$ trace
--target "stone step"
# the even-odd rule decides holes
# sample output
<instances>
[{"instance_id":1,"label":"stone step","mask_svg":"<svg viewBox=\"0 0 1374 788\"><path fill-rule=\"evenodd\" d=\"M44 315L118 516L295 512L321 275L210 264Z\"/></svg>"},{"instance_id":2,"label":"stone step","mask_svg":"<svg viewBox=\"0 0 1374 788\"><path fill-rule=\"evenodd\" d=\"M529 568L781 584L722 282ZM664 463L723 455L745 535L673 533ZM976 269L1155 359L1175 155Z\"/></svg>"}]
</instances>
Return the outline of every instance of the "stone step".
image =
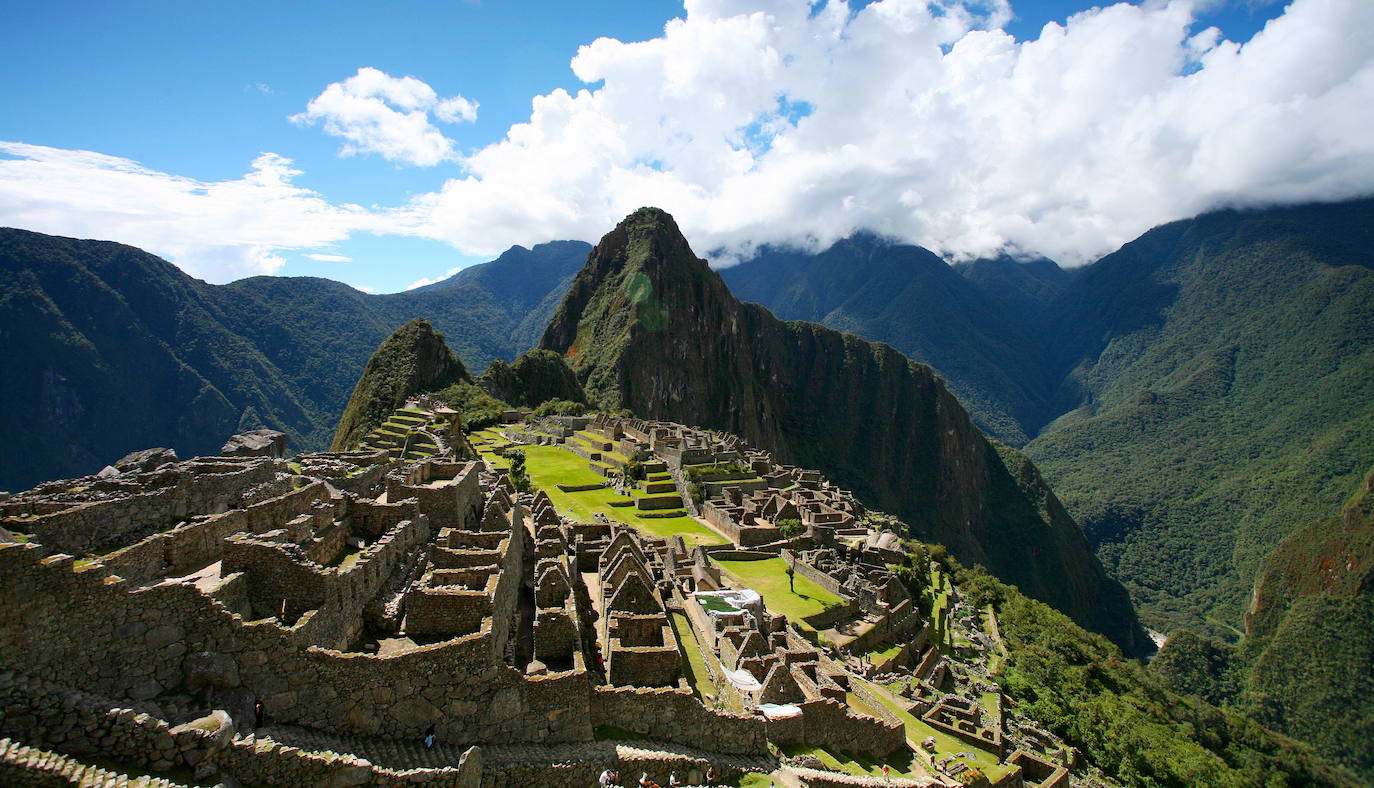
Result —
<instances>
[{"instance_id":1,"label":"stone step","mask_svg":"<svg viewBox=\"0 0 1374 788\"><path fill-rule=\"evenodd\" d=\"M96 788L189 788L183 784L160 778L144 775L131 776L108 769L84 763L74 758L7 739L0 739L0 764L36 773L34 777L35 782L46 785L56 779L72 785Z\"/></svg>"}]
</instances>

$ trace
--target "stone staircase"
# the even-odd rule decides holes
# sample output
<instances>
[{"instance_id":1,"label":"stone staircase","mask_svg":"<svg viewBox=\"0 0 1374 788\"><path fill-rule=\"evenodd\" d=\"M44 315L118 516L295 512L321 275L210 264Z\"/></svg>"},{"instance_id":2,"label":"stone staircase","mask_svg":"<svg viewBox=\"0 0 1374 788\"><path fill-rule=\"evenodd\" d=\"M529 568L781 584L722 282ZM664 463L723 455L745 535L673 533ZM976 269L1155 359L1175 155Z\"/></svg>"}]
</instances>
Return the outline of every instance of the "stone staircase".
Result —
<instances>
[{"instance_id":1,"label":"stone staircase","mask_svg":"<svg viewBox=\"0 0 1374 788\"><path fill-rule=\"evenodd\" d=\"M131 776L97 766L81 762L71 757L6 739L0 739L0 785L13 786L25 785L42 786L55 786L65 784L90 788L189 788L184 784L149 776Z\"/></svg>"}]
</instances>

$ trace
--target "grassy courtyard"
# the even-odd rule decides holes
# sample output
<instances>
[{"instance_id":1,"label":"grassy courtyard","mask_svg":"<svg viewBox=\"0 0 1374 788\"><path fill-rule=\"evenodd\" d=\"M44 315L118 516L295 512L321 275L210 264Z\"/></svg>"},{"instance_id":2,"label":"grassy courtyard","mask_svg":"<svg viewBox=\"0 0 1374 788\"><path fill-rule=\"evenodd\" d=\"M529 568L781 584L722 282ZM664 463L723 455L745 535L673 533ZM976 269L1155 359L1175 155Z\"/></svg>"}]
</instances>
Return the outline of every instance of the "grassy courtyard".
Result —
<instances>
[{"instance_id":1,"label":"grassy courtyard","mask_svg":"<svg viewBox=\"0 0 1374 788\"><path fill-rule=\"evenodd\" d=\"M792 621L798 623L805 617L822 612L827 605L840 603L842 599L799 574L795 574L793 587L789 589L789 583L786 571L787 567L782 557L758 560L717 560L720 566L749 587L761 594L769 611L785 615Z\"/></svg>"}]
</instances>

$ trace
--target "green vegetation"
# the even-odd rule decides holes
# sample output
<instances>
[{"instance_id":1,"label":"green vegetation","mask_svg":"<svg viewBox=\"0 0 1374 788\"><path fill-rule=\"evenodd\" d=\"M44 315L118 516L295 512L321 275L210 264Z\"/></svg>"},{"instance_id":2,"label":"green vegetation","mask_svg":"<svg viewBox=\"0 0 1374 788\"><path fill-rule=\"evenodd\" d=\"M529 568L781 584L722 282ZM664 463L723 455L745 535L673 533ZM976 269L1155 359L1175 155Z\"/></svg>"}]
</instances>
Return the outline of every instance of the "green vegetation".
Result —
<instances>
[{"instance_id":1,"label":"green vegetation","mask_svg":"<svg viewBox=\"0 0 1374 788\"><path fill-rule=\"evenodd\" d=\"M572 486L604 482L605 478L589 470L587 460L560 447L531 445L523 448L526 459L526 467L534 488L543 489L560 512L589 521L599 512L613 519L634 526L640 530L658 537L681 535L688 545L701 544L713 545L726 543L724 538L687 516L649 519L635 518L635 507L612 507L608 502L617 497L609 488L579 492L567 493L556 488L559 483Z\"/></svg>"},{"instance_id":2,"label":"green vegetation","mask_svg":"<svg viewBox=\"0 0 1374 788\"><path fill-rule=\"evenodd\" d=\"M1026 449L1079 518L1108 568L1125 582L1149 624L1164 631L1187 627L1215 638L1235 638L1259 563L1292 530L1336 511L1370 463L1374 436L1374 297L1374 200L1249 212L1221 212L1157 228L1076 276L1056 306L1062 370L1073 369L1083 404L1054 420Z\"/></svg>"},{"instance_id":3,"label":"green vegetation","mask_svg":"<svg viewBox=\"0 0 1374 788\"><path fill-rule=\"evenodd\" d=\"M511 365L500 359L493 360L483 376L483 386L497 398L521 407L534 408L555 402L539 415L556 412L560 415L578 415L586 409L585 396L574 374L560 355L547 350L534 349L523 353Z\"/></svg>"},{"instance_id":4,"label":"green vegetation","mask_svg":"<svg viewBox=\"0 0 1374 788\"><path fill-rule=\"evenodd\" d=\"M464 366L447 347L442 336L425 320L415 319L400 327L378 347L369 360L340 419L335 435L333 449L338 451L356 448L365 436L380 425L412 395L442 389L456 382L471 380Z\"/></svg>"},{"instance_id":5,"label":"green vegetation","mask_svg":"<svg viewBox=\"0 0 1374 788\"><path fill-rule=\"evenodd\" d=\"M698 696L704 700L714 698L716 693L702 651L684 614L679 612L672 612L669 617L682 654L684 658L686 677Z\"/></svg>"},{"instance_id":6,"label":"green vegetation","mask_svg":"<svg viewBox=\"0 0 1374 788\"><path fill-rule=\"evenodd\" d=\"M500 423L503 411L510 409L508 404L491 396L471 381L459 381L435 393L438 397L459 413L462 425L469 431L482 430Z\"/></svg>"},{"instance_id":7,"label":"green vegetation","mask_svg":"<svg viewBox=\"0 0 1374 788\"><path fill-rule=\"evenodd\" d=\"M805 528L800 520L795 518L785 518L779 520L775 523L783 537L789 539L803 535L805 532Z\"/></svg>"},{"instance_id":8,"label":"green vegetation","mask_svg":"<svg viewBox=\"0 0 1374 788\"><path fill-rule=\"evenodd\" d=\"M427 318L461 357L481 370L495 357L510 358L536 343L571 278L591 248L582 242L558 242L505 252L496 262L469 267L439 285L398 294L369 295L341 283L318 278L260 276L220 286L196 280L155 256L121 244L58 237L0 228L0 322L6 333L7 367L0 398L0 426L13 440L0 449L0 489L23 490L40 481L88 474L132 450L167 445L184 457L215 454L229 434L265 426L287 432L292 452L328 449L342 413L370 355L395 327L417 317ZM62 451L33 451L32 446L65 447ZM32 411L37 402L52 402L52 409Z\"/></svg>"},{"instance_id":9,"label":"green vegetation","mask_svg":"<svg viewBox=\"0 0 1374 788\"><path fill-rule=\"evenodd\" d=\"M1256 583L1252 606L1247 616L1248 635L1235 650L1215 645L1191 646L1188 640L1173 636L1152 667L1176 688L1208 697L1226 697L1267 725L1310 742L1331 759L1357 772L1365 781L1374 781L1374 657L1374 468L1336 516L1315 521L1286 539L1266 561ZM1209 660L1179 658L1201 648Z\"/></svg>"},{"instance_id":10,"label":"green vegetation","mask_svg":"<svg viewBox=\"0 0 1374 788\"><path fill-rule=\"evenodd\" d=\"M795 576L795 590L790 590L786 565L782 557L757 560L717 560L717 565L763 596L765 605L771 612L783 614L799 625L804 625L802 619L822 612L827 606L841 603L841 599L803 576Z\"/></svg>"},{"instance_id":11,"label":"green vegetation","mask_svg":"<svg viewBox=\"0 0 1374 788\"><path fill-rule=\"evenodd\" d=\"M932 736L936 743L935 757L941 758L954 756L960 752L967 752L970 757L958 759L971 768L976 769L995 779L1006 768L1000 766L997 754L974 746L929 725L907 711L898 703L880 686L858 678L853 681L858 681L870 689L887 708L893 714L903 723L909 740L919 743Z\"/></svg>"},{"instance_id":12,"label":"green vegetation","mask_svg":"<svg viewBox=\"0 0 1374 788\"><path fill-rule=\"evenodd\" d=\"M815 757L829 768L843 773L862 776L883 776L882 766L887 765L890 769L890 775L894 777L914 777L923 776L927 773L920 765L915 755L909 749L884 758L865 753L828 747L821 747L809 745L789 745L781 748L786 755L793 757L804 755Z\"/></svg>"},{"instance_id":13,"label":"green vegetation","mask_svg":"<svg viewBox=\"0 0 1374 788\"><path fill-rule=\"evenodd\" d=\"M997 680L1021 711L1064 738L1108 774L1131 786L1220 786L1350 784L1352 779L1329 768L1304 745L1267 730L1248 717L1170 691L1159 676L1135 661L1123 658L1119 650L1102 636L1086 632L1062 614L1023 595L980 570L958 570L959 588L978 606L992 605L1009 652Z\"/></svg>"}]
</instances>

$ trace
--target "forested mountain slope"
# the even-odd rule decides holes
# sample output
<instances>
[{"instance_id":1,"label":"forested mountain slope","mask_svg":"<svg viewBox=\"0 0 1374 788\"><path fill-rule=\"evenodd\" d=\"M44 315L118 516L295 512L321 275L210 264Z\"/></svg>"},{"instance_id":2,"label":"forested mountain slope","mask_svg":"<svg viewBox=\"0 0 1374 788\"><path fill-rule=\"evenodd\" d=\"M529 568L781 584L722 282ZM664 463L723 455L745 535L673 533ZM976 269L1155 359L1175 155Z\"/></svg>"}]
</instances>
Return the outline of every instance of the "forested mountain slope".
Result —
<instances>
[{"instance_id":1,"label":"forested mountain slope","mask_svg":"<svg viewBox=\"0 0 1374 788\"><path fill-rule=\"evenodd\" d=\"M1150 622L1162 629L1209 620L1214 631L1238 626L1259 562L1294 528L1336 509L1374 459L1374 201L1247 212L1224 211L1158 228L1077 274L1047 311L1049 346L1066 412L1026 447L1096 545L1102 559L1128 586Z\"/></svg>"},{"instance_id":2,"label":"forested mountain slope","mask_svg":"<svg viewBox=\"0 0 1374 788\"><path fill-rule=\"evenodd\" d=\"M7 374L0 378L0 427L9 438L0 449L0 489L22 489L41 480L89 474L130 451L157 445L172 447L184 456L215 453L227 435L263 425L288 432L294 449L324 448L369 355L393 329L414 317L427 317L463 356L483 365L496 358L512 358L534 342L570 278L585 259L589 245L569 241L511 250L494 262L472 267L429 289L392 295L367 295L339 282L310 278L255 277L223 286L209 285L140 250L117 243L71 239L0 228L0 336L8 356Z\"/></svg>"},{"instance_id":3,"label":"forested mountain slope","mask_svg":"<svg viewBox=\"0 0 1374 788\"><path fill-rule=\"evenodd\" d=\"M950 267L924 250L859 235L816 255L774 250L721 273L738 296L762 302L784 317L808 319L888 343L932 365L988 432L1025 448L1084 527L1109 569L1127 584L1148 622L1164 631L1183 624L1234 636L1257 564L1293 528L1333 510L1374 456L1374 200L1247 211L1221 211L1156 228L1092 265L1066 272L1048 261L981 260Z\"/></svg>"}]
</instances>

